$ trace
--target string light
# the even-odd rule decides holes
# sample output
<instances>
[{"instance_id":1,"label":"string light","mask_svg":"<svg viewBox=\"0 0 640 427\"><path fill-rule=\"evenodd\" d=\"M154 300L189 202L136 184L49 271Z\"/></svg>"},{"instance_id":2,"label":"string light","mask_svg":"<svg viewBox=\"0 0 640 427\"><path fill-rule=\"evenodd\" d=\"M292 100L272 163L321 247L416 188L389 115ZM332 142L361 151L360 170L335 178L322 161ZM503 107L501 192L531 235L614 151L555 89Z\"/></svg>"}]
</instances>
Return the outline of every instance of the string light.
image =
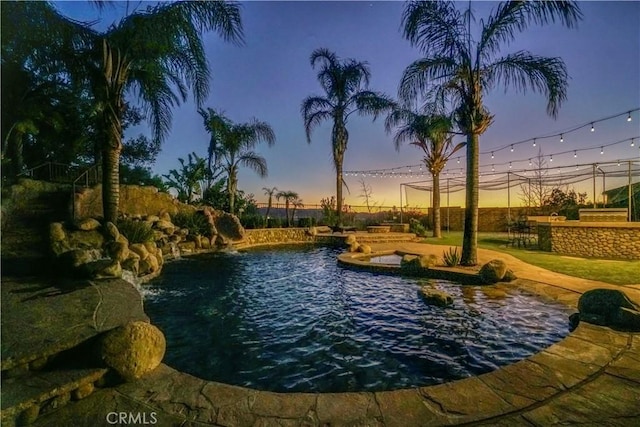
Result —
<instances>
[{"instance_id":1,"label":"string light","mask_svg":"<svg viewBox=\"0 0 640 427\"><path fill-rule=\"evenodd\" d=\"M493 164L492 167L492 172L495 172L495 168Z\"/></svg>"},{"instance_id":2,"label":"string light","mask_svg":"<svg viewBox=\"0 0 640 427\"><path fill-rule=\"evenodd\" d=\"M460 159L458 156L457 160L457 164L460 164Z\"/></svg>"},{"instance_id":3,"label":"string light","mask_svg":"<svg viewBox=\"0 0 640 427\"><path fill-rule=\"evenodd\" d=\"M532 165L532 161L530 157L528 165L531 166Z\"/></svg>"},{"instance_id":4,"label":"string light","mask_svg":"<svg viewBox=\"0 0 640 427\"><path fill-rule=\"evenodd\" d=\"M631 122L632 120L631 116L631 112L629 111L628 113L627 122Z\"/></svg>"},{"instance_id":5,"label":"string light","mask_svg":"<svg viewBox=\"0 0 640 427\"><path fill-rule=\"evenodd\" d=\"M601 147L600 154L603 155L604 154L603 147Z\"/></svg>"},{"instance_id":6,"label":"string light","mask_svg":"<svg viewBox=\"0 0 640 427\"><path fill-rule=\"evenodd\" d=\"M620 166L620 162L618 159L617 166L619 167Z\"/></svg>"},{"instance_id":7,"label":"string light","mask_svg":"<svg viewBox=\"0 0 640 427\"><path fill-rule=\"evenodd\" d=\"M635 141L634 143L635 138L633 138L632 137L630 146L633 147L634 147L635 143Z\"/></svg>"},{"instance_id":8,"label":"string light","mask_svg":"<svg viewBox=\"0 0 640 427\"><path fill-rule=\"evenodd\" d=\"M577 158L577 152L578 151L574 150L574 158Z\"/></svg>"},{"instance_id":9,"label":"string light","mask_svg":"<svg viewBox=\"0 0 640 427\"><path fill-rule=\"evenodd\" d=\"M514 152L514 147L512 143L510 151L513 152Z\"/></svg>"},{"instance_id":10,"label":"string light","mask_svg":"<svg viewBox=\"0 0 640 427\"><path fill-rule=\"evenodd\" d=\"M550 162L553 162L553 157L554 156L550 155Z\"/></svg>"},{"instance_id":11,"label":"string light","mask_svg":"<svg viewBox=\"0 0 640 427\"><path fill-rule=\"evenodd\" d=\"M494 152L491 152L491 158L494 159Z\"/></svg>"},{"instance_id":12,"label":"string light","mask_svg":"<svg viewBox=\"0 0 640 427\"><path fill-rule=\"evenodd\" d=\"M512 167L512 162L509 162L509 169L513 168Z\"/></svg>"},{"instance_id":13,"label":"string light","mask_svg":"<svg viewBox=\"0 0 640 427\"><path fill-rule=\"evenodd\" d=\"M627 117L627 121L630 118L631 114L637 111L640 111L640 107L635 109L629 110L606 117L595 120L591 120L584 123L561 131L557 133L538 136L534 138L530 138L516 142L508 143L503 146L486 151L479 152L482 154L488 154L492 151L495 153L507 149L515 149L515 146L533 141L533 147L537 147L537 139L559 138L561 142L564 142L564 134L574 132L589 126L592 132L595 132L595 124L622 117Z\"/></svg>"}]
</instances>

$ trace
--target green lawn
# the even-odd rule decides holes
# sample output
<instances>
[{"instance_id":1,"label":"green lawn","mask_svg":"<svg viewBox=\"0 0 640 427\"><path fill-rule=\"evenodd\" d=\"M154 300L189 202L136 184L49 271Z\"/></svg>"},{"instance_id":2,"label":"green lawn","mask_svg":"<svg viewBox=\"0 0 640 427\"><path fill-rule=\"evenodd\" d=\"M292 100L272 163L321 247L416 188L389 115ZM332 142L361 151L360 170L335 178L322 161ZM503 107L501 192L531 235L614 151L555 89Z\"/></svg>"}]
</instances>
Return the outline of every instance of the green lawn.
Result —
<instances>
[{"instance_id":1,"label":"green lawn","mask_svg":"<svg viewBox=\"0 0 640 427\"><path fill-rule=\"evenodd\" d=\"M478 247L506 253L530 264L560 273L572 276L600 281L613 284L635 284L640 283L640 261L628 261L589 259L569 257L529 248L520 248L504 247L507 240L506 233L478 233ZM443 231L443 239L427 238L422 242L448 246L462 246L462 232L449 232Z\"/></svg>"}]
</instances>

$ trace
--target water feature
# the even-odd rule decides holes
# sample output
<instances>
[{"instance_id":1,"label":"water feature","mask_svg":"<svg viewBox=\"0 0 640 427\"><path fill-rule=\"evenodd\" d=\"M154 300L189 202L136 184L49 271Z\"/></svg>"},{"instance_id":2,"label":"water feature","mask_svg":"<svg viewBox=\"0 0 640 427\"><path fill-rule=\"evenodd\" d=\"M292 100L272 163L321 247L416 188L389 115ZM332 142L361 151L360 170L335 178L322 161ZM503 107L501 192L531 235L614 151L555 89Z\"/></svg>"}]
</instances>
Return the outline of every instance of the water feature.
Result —
<instances>
[{"instance_id":1,"label":"water feature","mask_svg":"<svg viewBox=\"0 0 640 427\"><path fill-rule=\"evenodd\" d=\"M368 259L369 262L375 264L381 264L400 265L402 260L402 256L395 254L390 254L386 255L375 256Z\"/></svg>"},{"instance_id":2,"label":"water feature","mask_svg":"<svg viewBox=\"0 0 640 427\"><path fill-rule=\"evenodd\" d=\"M569 333L568 311L564 306L548 302L508 287L475 287L446 282L430 282L433 286L454 295L454 306L446 309L424 305L416 292L425 281L344 269L336 264L337 250L323 247L287 247L238 253L206 254L167 264L162 275L145 286L145 311L167 337L167 352L164 362L175 368L202 378L264 390L322 392L387 390L435 384L480 374L524 358L559 340Z\"/></svg>"}]
</instances>

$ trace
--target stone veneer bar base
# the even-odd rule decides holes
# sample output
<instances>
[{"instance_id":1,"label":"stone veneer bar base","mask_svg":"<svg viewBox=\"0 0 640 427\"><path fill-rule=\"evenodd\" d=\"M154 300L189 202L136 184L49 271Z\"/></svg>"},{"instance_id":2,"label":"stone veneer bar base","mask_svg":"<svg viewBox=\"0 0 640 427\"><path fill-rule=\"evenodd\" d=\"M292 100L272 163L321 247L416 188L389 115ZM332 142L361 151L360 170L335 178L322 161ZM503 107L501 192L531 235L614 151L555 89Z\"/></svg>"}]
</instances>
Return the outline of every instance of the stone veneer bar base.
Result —
<instances>
[{"instance_id":1,"label":"stone veneer bar base","mask_svg":"<svg viewBox=\"0 0 640 427\"><path fill-rule=\"evenodd\" d=\"M624 259L631 260L640 259L640 223L634 222L599 222L568 221L564 222L554 222L538 223L538 240L540 250L575 256L611 259Z\"/></svg>"}]
</instances>

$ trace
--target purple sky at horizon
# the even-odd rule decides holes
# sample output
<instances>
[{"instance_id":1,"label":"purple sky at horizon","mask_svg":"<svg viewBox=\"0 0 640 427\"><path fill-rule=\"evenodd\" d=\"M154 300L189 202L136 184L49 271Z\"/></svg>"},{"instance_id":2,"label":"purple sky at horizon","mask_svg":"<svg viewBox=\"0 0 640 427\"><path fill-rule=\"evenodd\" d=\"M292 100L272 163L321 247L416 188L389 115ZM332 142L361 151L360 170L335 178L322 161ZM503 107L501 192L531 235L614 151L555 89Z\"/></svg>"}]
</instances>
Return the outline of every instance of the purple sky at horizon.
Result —
<instances>
[{"instance_id":1,"label":"purple sky at horizon","mask_svg":"<svg viewBox=\"0 0 640 427\"><path fill-rule=\"evenodd\" d=\"M241 3L246 45L240 47L225 43L213 33L205 34L205 43L213 77L210 96L203 106L225 111L234 122L245 122L255 118L271 123L277 139L274 147L258 146L257 150L268 160L269 177L263 180L247 169L240 171L239 188L265 202L262 186L297 191L306 204L318 204L321 198L335 195L335 181L330 144L331 123L327 122L315 129L311 145L306 142L300 104L306 96L323 93L308 60L313 49L326 46L340 57L368 61L372 75L370 88L394 96L404 68L423 55L401 37L400 23L404 2L286 2L255 1ZM530 28L502 50L504 54L526 49L537 55L563 57L570 76L568 97L555 120L546 114L546 101L542 95L498 88L486 96L485 104L495 116L495 122L480 139L480 150L486 152L515 142L553 133L618 113L625 115L596 125L595 133L588 128L565 135L563 143L548 138L534 148L527 143L495 153L495 160L483 154L479 164L507 172L506 162L513 161L514 168L526 168L526 164L515 161L535 157L540 146L545 155L591 147L597 149L580 152L577 160L572 153L554 156L552 167L639 157L640 140L631 148L627 142L606 148L602 156L598 146L638 136L640 132L640 113L632 112L632 122L626 122L626 112L640 107L640 2L580 2L584 17L576 30L554 25ZM396 152L390 135L385 133L382 120L351 116L348 125L350 137L345 159L345 170L357 171L390 168L420 163L421 155L416 147L404 146ZM153 169L162 175L179 166L178 157L186 158L191 151L205 157L209 139L195 105L190 101L173 111L173 126ZM417 179L364 177L366 183L372 187L374 202L390 206L400 204L399 184ZM63 13L76 19L89 20L99 18L100 12L85 3L59 1L58 6ZM505 192L481 192L480 206L505 206ZM345 195L347 204L360 205L358 177L346 177L351 193ZM472 2L476 20L486 16L495 3ZM411 206L429 204L428 193L412 195ZM451 196L451 206L464 205L464 194L456 193ZM115 16L125 10L120 4L115 10L101 12ZM461 150L461 165L452 160L449 167L454 169L464 165L464 154ZM142 127L130 131L130 136L149 131ZM114 19L111 15L97 25L106 26Z\"/></svg>"}]
</instances>

